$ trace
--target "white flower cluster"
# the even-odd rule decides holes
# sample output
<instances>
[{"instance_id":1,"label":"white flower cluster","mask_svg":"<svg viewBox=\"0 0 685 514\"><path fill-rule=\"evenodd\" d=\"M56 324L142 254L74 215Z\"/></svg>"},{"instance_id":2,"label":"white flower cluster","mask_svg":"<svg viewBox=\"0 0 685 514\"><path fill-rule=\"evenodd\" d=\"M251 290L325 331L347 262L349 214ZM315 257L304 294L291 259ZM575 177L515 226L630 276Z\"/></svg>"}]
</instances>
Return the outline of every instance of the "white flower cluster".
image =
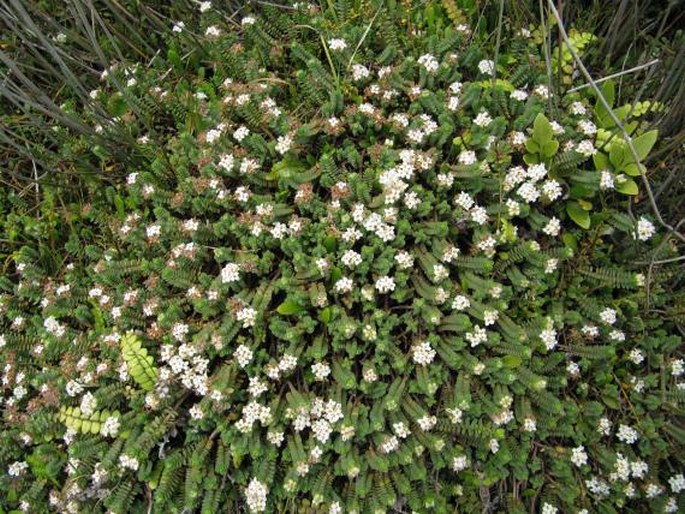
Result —
<instances>
[{"instance_id":1,"label":"white flower cluster","mask_svg":"<svg viewBox=\"0 0 685 514\"><path fill-rule=\"evenodd\" d=\"M333 38L328 41L328 45L330 49L330 50L338 52L341 51L345 50L347 48L347 44L344 39L338 38Z\"/></svg>"},{"instance_id":2,"label":"white flower cluster","mask_svg":"<svg viewBox=\"0 0 685 514\"><path fill-rule=\"evenodd\" d=\"M137 458L125 454L119 455L119 467L122 469L129 469L135 471L137 471L139 467L139 462Z\"/></svg>"},{"instance_id":3,"label":"white flower cluster","mask_svg":"<svg viewBox=\"0 0 685 514\"><path fill-rule=\"evenodd\" d=\"M50 316L44 320L43 325L47 332L59 338L63 336L66 332L66 328L63 324L59 323L55 317Z\"/></svg>"},{"instance_id":4,"label":"white flower cluster","mask_svg":"<svg viewBox=\"0 0 685 514\"><path fill-rule=\"evenodd\" d=\"M472 348L476 347L483 343L487 343L487 333L486 329L478 325L474 325L472 332L468 332L465 334L465 338L470 344Z\"/></svg>"},{"instance_id":5,"label":"white flower cluster","mask_svg":"<svg viewBox=\"0 0 685 514\"><path fill-rule=\"evenodd\" d=\"M278 137L277 142L275 148L278 153L282 155L289 151L292 145L293 141L292 136L286 134Z\"/></svg>"},{"instance_id":6,"label":"white flower cluster","mask_svg":"<svg viewBox=\"0 0 685 514\"><path fill-rule=\"evenodd\" d=\"M647 241L656 233L656 229L653 223L651 222L643 216L638 221L637 225L637 229L635 237L642 241Z\"/></svg>"},{"instance_id":7,"label":"white flower cluster","mask_svg":"<svg viewBox=\"0 0 685 514\"><path fill-rule=\"evenodd\" d=\"M633 428L629 426L624 424L620 424L616 435L619 440L628 444L634 444L639 439L639 435L638 431Z\"/></svg>"},{"instance_id":8,"label":"white flower cluster","mask_svg":"<svg viewBox=\"0 0 685 514\"><path fill-rule=\"evenodd\" d=\"M394 291L395 287L395 282L393 278L388 276L383 276L378 279L375 283L375 287L378 292L382 294L388 293Z\"/></svg>"},{"instance_id":9,"label":"white flower cluster","mask_svg":"<svg viewBox=\"0 0 685 514\"><path fill-rule=\"evenodd\" d=\"M257 311L251 307L246 305L239 309L236 313L236 319L242 323L243 328L248 328L254 326L256 321Z\"/></svg>"},{"instance_id":10,"label":"white flower cluster","mask_svg":"<svg viewBox=\"0 0 685 514\"><path fill-rule=\"evenodd\" d=\"M80 411L84 416L89 417L94 413L97 406L97 402L96 398L92 394L88 392L82 398L80 404L80 408L79 406Z\"/></svg>"},{"instance_id":11,"label":"white flower cluster","mask_svg":"<svg viewBox=\"0 0 685 514\"><path fill-rule=\"evenodd\" d=\"M413 360L418 364L423 365L427 365L431 363L434 359L436 355L436 351L432 347L428 341L423 341L413 347Z\"/></svg>"},{"instance_id":12,"label":"white flower cluster","mask_svg":"<svg viewBox=\"0 0 685 514\"><path fill-rule=\"evenodd\" d=\"M254 401L251 401L243 407L241 418L235 423L235 427L242 433L249 433L252 429L254 424L258 421L260 422L262 426L268 426L272 421L271 408L260 404Z\"/></svg>"},{"instance_id":13,"label":"white flower cluster","mask_svg":"<svg viewBox=\"0 0 685 514\"><path fill-rule=\"evenodd\" d=\"M368 78L371 72L364 65L358 64L354 64L352 67L352 75L354 81L359 81L363 79Z\"/></svg>"},{"instance_id":14,"label":"white flower cluster","mask_svg":"<svg viewBox=\"0 0 685 514\"><path fill-rule=\"evenodd\" d=\"M268 490L266 486L255 477L250 482L245 491L246 502L250 512L263 512L266 510L266 506Z\"/></svg>"},{"instance_id":15,"label":"white flower cluster","mask_svg":"<svg viewBox=\"0 0 685 514\"><path fill-rule=\"evenodd\" d=\"M582 445L572 449L571 461L575 466L580 467L588 463L588 457L584 447Z\"/></svg>"},{"instance_id":16,"label":"white flower cluster","mask_svg":"<svg viewBox=\"0 0 685 514\"><path fill-rule=\"evenodd\" d=\"M160 359L168 365L160 370L159 377L161 383L165 383L174 377L179 378L184 387L194 391L203 397L208 391L208 367L209 361L198 354L197 348L191 344L185 343L176 348L171 345L162 345L160 353Z\"/></svg>"},{"instance_id":17,"label":"white flower cluster","mask_svg":"<svg viewBox=\"0 0 685 514\"><path fill-rule=\"evenodd\" d=\"M431 74L436 72L439 67L439 63L437 59L433 55L429 54L425 54L420 56L417 62L424 67L427 72Z\"/></svg>"},{"instance_id":18,"label":"white flower cluster","mask_svg":"<svg viewBox=\"0 0 685 514\"><path fill-rule=\"evenodd\" d=\"M112 437L116 437L118 433L120 426L120 421L118 417L114 416L109 416L102 424L100 432L102 436L106 437L110 436Z\"/></svg>"}]
</instances>

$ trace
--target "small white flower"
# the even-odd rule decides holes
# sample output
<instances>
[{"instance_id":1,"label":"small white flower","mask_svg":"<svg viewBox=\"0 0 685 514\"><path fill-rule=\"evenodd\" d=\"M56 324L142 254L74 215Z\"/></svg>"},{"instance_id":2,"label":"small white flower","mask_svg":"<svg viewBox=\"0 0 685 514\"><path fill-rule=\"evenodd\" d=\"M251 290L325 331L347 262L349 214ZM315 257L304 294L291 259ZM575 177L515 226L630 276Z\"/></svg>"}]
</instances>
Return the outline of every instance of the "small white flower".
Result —
<instances>
[{"instance_id":1,"label":"small white flower","mask_svg":"<svg viewBox=\"0 0 685 514\"><path fill-rule=\"evenodd\" d=\"M246 502L250 512L264 512L266 509L266 503L268 490L266 486L256 478L253 477L245 491Z\"/></svg>"},{"instance_id":2,"label":"small white flower","mask_svg":"<svg viewBox=\"0 0 685 514\"><path fill-rule=\"evenodd\" d=\"M559 235L560 230L561 226L560 224L560 220L553 216L547 224L543 229L543 232L548 235L554 237Z\"/></svg>"},{"instance_id":3,"label":"small white flower","mask_svg":"<svg viewBox=\"0 0 685 514\"><path fill-rule=\"evenodd\" d=\"M554 506L546 502L542 504L541 514L556 514L558 513L558 509Z\"/></svg>"},{"instance_id":4,"label":"small white flower","mask_svg":"<svg viewBox=\"0 0 685 514\"><path fill-rule=\"evenodd\" d=\"M311 369L314 374L317 381L321 381L325 380L325 378L329 376L331 372L330 366L325 362L317 362L311 366Z\"/></svg>"},{"instance_id":5,"label":"small white flower","mask_svg":"<svg viewBox=\"0 0 685 514\"><path fill-rule=\"evenodd\" d=\"M200 3L199 8L200 12L203 13L207 11L212 8L212 3L209 1L204 1Z\"/></svg>"},{"instance_id":6,"label":"small white flower","mask_svg":"<svg viewBox=\"0 0 685 514\"><path fill-rule=\"evenodd\" d=\"M209 37L216 37L220 36L221 32L221 30L216 26L210 26L205 30L205 35Z\"/></svg>"},{"instance_id":7,"label":"small white flower","mask_svg":"<svg viewBox=\"0 0 685 514\"><path fill-rule=\"evenodd\" d=\"M483 74L492 76L494 73L495 68L495 64L494 61L490 60L481 60L478 65L479 72Z\"/></svg>"},{"instance_id":8,"label":"small white flower","mask_svg":"<svg viewBox=\"0 0 685 514\"><path fill-rule=\"evenodd\" d=\"M588 463L588 457L583 446L580 446L572 449L571 461L575 466L580 467Z\"/></svg>"},{"instance_id":9,"label":"small white flower","mask_svg":"<svg viewBox=\"0 0 685 514\"><path fill-rule=\"evenodd\" d=\"M82 397L80 405L80 411L84 416L89 417L93 414L97 406L97 401L95 397L89 392Z\"/></svg>"},{"instance_id":10,"label":"small white flower","mask_svg":"<svg viewBox=\"0 0 685 514\"><path fill-rule=\"evenodd\" d=\"M673 493L677 494L684 490L685 490L685 479L684 474L680 473L669 478L668 482L670 486Z\"/></svg>"},{"instance_id":11,"label":"small white flower","mask_svg":"<svg viewBox=\"0 0 685 514\"><path fill-rule=\"evenodd\" d=\"M523 427L525 431L531 433L537 431L536 420L528 417L524 419L524 427Z\"/></svg>"},{"instance_id":12,"label":"small white flower","mask_svg":"<svg viewBox=\"0 0 685 514\"><path fill-rule=\"evenodd\" d=\"M600 434L605 435L609 435L611 432L611 423L608 418L601 418L597 429Z\"/></svg>"},{"instance_id":13,"label":"small white flower","mask_svg":"<svg viewBox=\"0 0 685 514\"><path fill-rule=\"evenodd\" d=\"M617 436L619 440L628 444L632 444L636 442L639 438L639 434L636 430L631 427L627 425L621 424L617 432Z\"/></svg>"},{"instance_id":14,"label":"small white flower","mask_svg":"<svg viewBox=\"0 0 685 514\"><path fill-rule=\"evenodd\" d=\"M458 457L454 457L452 463L452 468L456 473L465 469L469 466L469 462L466 456L460 456Z\"/></svg>"},{"instance_id":15,"label":"small white flower","mask_svg":"<svg viewBox=\"0 0 685 514\"><path fill-rule=\"evenodd\" d=\"M417 364L426 365L430 364L434 360L436 353L431 346L429 342L425 341L414 346L413 351L413 359Z\"/></svg>"},{"instance_id":16,"label":"small white flower","mask_svg":"<svg viewBox=\"0 0 685 514\"><path fill-rule=\"evenodd\" d=\"M529 96L527 92L523 90L518 89L511 92L510 97L518 101L525 101L528 97Z\"/></svg>"},{"instance_id":17,"label":"small white flower","mask_svg":"<svg viewBox=\"0 0 685 514\"><path fill-rule=\"evenodd\" d=\"M576 151L581 154L586 155L584 156L589 157L597 153L597 151L592 140L582 140L576 147Z\"/></svg>"},{"instance_id":18,"label":"small white flower","mask_svg":"<svg viewBox=\"0 0 685 514\"><path fill-rule=\"evenodd\" d=\"M118 417L113 416L109 416L104 422L101 427L100 433L105 437L109 436L116 437L118 433L120 426L120 421Z\"/></svg>"},{"instance_id":19,"label":"small white flower","mask_svg":"<svg viewBox=\"0 0 685 514\"><path fill-rule=\"evenodd\" d=\"M585 115L587 111L585 107L581 102L576 101L571 104L569 109L572 114L577 115Z\"/></svg>"},{"instance_id":20,"label":"small white flower","mask_svg":"<svg viewBox=\"0 0 685 514\"><path fill-rule=\"evenodd\" d=\"M637 224L637 233L636 238L642 241L646 241L650 239L654 235L656 231L654 224L647 219L643 216L639 220Z\"/></svg>"},{"instance_id":21,"label":"small white flower","mask_svg":"<svg viewBox=\"0 0 685 514\"><path fill-rule=\"evenodd\" d=\"M124 454L119 456L119 467L123 469L130 469L134 471L137 471L139 467L139 461L135 458Z\"/></svg>"},{"instance_id":22,"label":"small white flower","mask_svg":"<svg viewBox=\"0 0 685 514\"><path fill-rule=\"evenodd\" d=\"M278 153L282 155L286 153L291 147L293 141L291 135L284 135L278 137L276 146L275 148Z\"/></svg>"},{"instance_id":23,"label":"small white flower","mask_svg":"<svg viewBox=\"0 0 685 514\"><path fill-rule=\"evenodd\" d=\"M579 131L585 135L589 136L593 135L597 133L597 128L595 124L590 121L586 120L582 120L578 122L578 127Z\"/></svg>"},{"instance_id":24,"label":"small white flower","mask_svg":"<svg viewBox=\"0 0 685 514\"><path fill-rule=\"evenodd\" d=\"M375 283L375 288L379 293L383 294L394 291L395 287L395 282L393 278L388 276L383 276L378 279Z\"/></svg>"},{"instance_id":25,"label":"small white flower","mask_svg":"<svg viewBox=\"0 0 685 514\"><path fill-rule=\"evenodd\" d=\"M347 250L343 255L341 259L344 265L348 267L353 268L357 266L362 263L362 256L357 252L353 250Z\"/></svg>"},{"instance_id":26,"label":"small white flower","mask_svg":"<svg viewBox=\"0 0 685 514\"><path fill-rule=\"evenodd\" d=\"M493 121L491 117L488 112L484 111L481 111L476 117L473 121L474 124L478 126L483 128L486 127Z\"/></svg>"},{"instance_id":27,"label":"small white flower","mask_svg":"<svg viewBox=\"0 0 685 514\"><path fill-rule=\"evenodd\" d=\"M418 58L417 62L425 68L428 73L434 73L438 70L439 66L439 62L437 60L433 55L429 54L425 54Z\"/></svg>"},{"instance_id":28,"label":"small white flower","mask_svg":"<svg viewBox=\"0 0 685 514\"><path fill-rule=\"evenodd\" d=\"M602 322L608 325L613 325L617 320L617 311L611 308L606 308L601 311L599 315Z\"/></svg>"},{"instance_id":29,"label":"small white flower","mask_svg":"<svg viewBox=\"0 0 685 514\"><path fill-rule=\"evenodd\" d=\"M236 313L236 319L242 322L243 329L254 326L256 319L257 311L247 305L246 307L244 307Z\"/></svg>"},{"instance_id":30,"label":"small white flower","mask_svg":"<svg viewBox=\"0 0 685 514\"><path fill-rule=\"evenodd\" d=\"M344 39L338 38L333 38L328 41L328 45L331 50L334 51L342 51L347 48L347 44Z\"/></svg>"},{"instance_id":31,"label":"small white flower","mask_svg":"<svg viewBox=\"0 0 685 514\"><path fill-rule=\"evenodd\" d=\"M492 453L495 454L497 453L500 447L499 443L496 439L492 438L489 442L488 445L489 448Z\"/></svg>"},{"instance_id":32,"label":"small white flower","mask_svg":"<svg viewBox=\"0 0 685 514\"><path fill-rule=\"evenodd\" d=\"M245 16L241 21L241 25L244 26L246 26L253 25L256 21L255 17L251 16Z\"/></svg>"},{"instance_id":33,"label":"small white flower","mask_svg":"<svg viewBox=\"0 0 685 514\"><path fill-rule=\"evenodd\" d=\"M240 274L239 276L240 267L238 264L232 263L227 263L221 271L220 277L222 283L232 283L240 280Z\"/></svg>"},{"instance_id":34,"label":"small white flower","mask_svg":"<svg viewBox=\"0 0 685 514\"><path fill-rule=\"evenodd\" d=\"M602 170L600 176L600 189L605 190L614 189L615 185L613 176L608 170Z\"/></svg>"},{"instance_id":35,"label":"small white flower","mask_svg":"<svg viewBox=\"0 0 685 514\"><path fill-rule=\"evenodd\" d=\"M188 410L189 413L192 419L199 420L203 419L204 417L204 413L200 404L196 404Z\"/></svg>"},{"instance_id":36,"label":"small white flower","mask_svg":"<svg viewBox=\"0 0 685 514\"><path fill-rule=\"evenodd\" d=\"M28 463L21 461L16 461L8 466L8 475L15 477L23 475L28 468Z\"/></svg>"},{"instance_id":37,"label":"small white flower","mask_svg":"<svg viewBox=\"0 0 685 514\"><path fill-rule=\"evenodd\" d=\"M369 69L364 66L360 64L356 64L352 66L352 73L354 81L359 81L366 78L370 75Z\"/></svg>"},{"instance_id":38,"label":"small white flower","mask_svg":"<svg viewBox=\"0 0 685 514\"><path fill-rule=\"evenodd\" d=\"M239 142L240 142L246 137L249 135L250 131L247 127L243 126L241 126L233 133L233 137Z\"/></svg>"},{"instance_id":39,"label":"small white flower","mask_svg":"<svg viewBox=\"0 0 685 514\"><path fill-rule=\"evenodd\" d=\"M644 361L644 354L641 350L637 349L632 349L629 355L629 359L633 362L638 365Z\"/></svg>"},{"instance_id":40,"label":"small white flower","mask_svg":"<svg viewBox=\"0 0 685 514\"><path fill-rule=\"evenodd\" d=\"M334 287L335 291L339 293L344 293L348 292L352 290L354 285L353 281L350 278L344 277L337 281Z\"/></svg>"},{"instance_id":41,"label":"small white flower","mask_svg":"<svg viewBox=\"0 0 685 514\"><path fill-rule=\"evenodd\" d=\"M540 333L540 338L545 345L547 350L551 350L556 346L557 342L557 332L553 328L549 328L544 330Z\"/></svg>"}]
</instances>

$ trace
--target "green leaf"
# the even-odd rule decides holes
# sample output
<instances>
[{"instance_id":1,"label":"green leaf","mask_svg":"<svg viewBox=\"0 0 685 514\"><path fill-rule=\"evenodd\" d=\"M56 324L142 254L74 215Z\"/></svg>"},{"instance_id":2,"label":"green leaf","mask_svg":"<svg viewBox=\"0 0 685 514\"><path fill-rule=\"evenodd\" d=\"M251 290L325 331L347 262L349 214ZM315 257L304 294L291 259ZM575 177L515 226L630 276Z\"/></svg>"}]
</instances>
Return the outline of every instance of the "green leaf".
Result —
<instances>
[{"instance_id":1,"label":"green leaf","mask_svg":"<svg viewBox=\"0 0 685 514\"><path fill-rule=\"evenodd\" d=\"M570 248L574 251L578 249L578 242L576 237L572 234L568 232L564 234L563 233L562 240L566 247Z\"/></svg>"},{"instance_id":2,"label":"green leaf","mask_svg":"<svg viewBox=\"0 0 685 514\"><path fill-rule=\"evenodd\" d=\"M640 160L644 160L647 156L653 147L656 141L658 134L658 130L652 130L633 139L633 145L640 159Z\"/></svg>"},{"instance_id":3,"label":"green leaf","mask_svg":"<svg viewBox=\"0 0 685 514\"><path fill-rule=\"evenodd\" d=\"M626 157L626 148L625 144L621 141L614 141L611 147L609 159L615 171L621 171L625 165Z\"/></svg>"},{"instance_id":4,"label":"green leaf","mask_svg":"<svg viewBox=\"0 0 685 514\"><path fill-rule=\"evenodd\" d=\"M553 130L551 124L548 120L543 113L539 113L536 117L534 121L533 139L539 144L542 145L553 139Z\"/></svg>"},{"instance_id":5,"label":"green leaf","mask_svg":"<svg viewBox=\"0 0 685 514\"><path fill-rule=\"evenodd\" d=\"M554 156L557 152L559 147L559 142L555 140L551 140L544 144L542 148L542 152L545 157L550 157Z\"/></svg>"},{"instance_id":6,"label":"green leaf","mask_svg":"<svg viewBox=\"0 0 685 514\"><path fill-rule=\"evenodd\" d=\"M604 152L598 152L593 155L593 160L595 167L597 171L602 171L608 169L609 165L609 158Z\"/></svg>"},{"instance_id":7,"label":"green leaf","mask_svg":"<svg viewBox=\"0 0 685 514\"><path fill-rule=\"evenodd\" d=\"M126 102L122 96L118 95L112 95L108 102L108 111L112 116L117 117L122 116L128 109Z\"/></svg>"},{"instance_id":8,"label":"green leaf","mask_svg":"<svg viewBox=\"0 0 685 514\"><path fill-rule=\"evenodd\" d=\"M525 146L529 153L539 153L540 149L540 145L535 141L531 138L530 138L526 140Z\"/></svg>"},{"instance_id":9,"label":"green leaf","mask_svg":"<svg viewBox=\"0 0 685 514\"><path fill-rule=\"evenodd\" d=\"M325 307L321 312L319 318L324 325L328 325L330 321L332 316L332 312L330 307Z\"/></svg>"},{"instance_id":10,"label":"green leaf","mask_svg":"<svg viewBox=\"0 0 685 514\"><path fill-rule=\"evenodd\" d=\"M324 246L328 252L333 252L336 250L337 246L337 239L333 236L328 235L324 240Z\"/></svg>"},{"instance_id":11,"label":"green leaf","mask_svg":"<svg viewBox=\"0 0 685 514\"><path fill-rule=\"evenodd\" d=\"M626 174L630 176L640 176L641 170L645 171L645 167L641 164L638 164L634 162L630 162L624 166L622 171Z\"/></svg>"},{"instance_id":12,"label":"green leaf","mask_svg":"<svg viewBox=\"0 0 685 514\"><path fill-rule=\"evenodd\" d=\"M521 357L517 355L506 355L502 360L503 365L508 368L515 368L521 365L522 361Z\"/></svg>"},{"instance_id":13,"label":"green leaf","mask_svg":"<svg viewBox=\"0 0 685 514\"><path fill-rule=\"evenodd\" d=\"M576 224L585 229L590 229L590 217L589 212L584 209L578 202L569 202L566 206L566 211L569 216Z\"/></svg>"},{"instance_id":14,"label":"green leaf","mask_svg":"<svg viewBox=\"0 0 685 514\"><path fill-rule=\"evenodd\" d=\"M630 195L637 195L639 192L638 187L636 183L633 179L627 179L621 183L616 185L616 190L623 194Z\"/></svg>"},{"instance_id":15,"label":"green leaf","mask_svg":"<svg viewBox=\"0 0 685 514\"><path fill-rule=\"evenodd\" d=\"M277 312L282 315L290 315L302 312L307 309L295 301L286 299L286 300L276 308Z\"/></svg>"}]
</instances>

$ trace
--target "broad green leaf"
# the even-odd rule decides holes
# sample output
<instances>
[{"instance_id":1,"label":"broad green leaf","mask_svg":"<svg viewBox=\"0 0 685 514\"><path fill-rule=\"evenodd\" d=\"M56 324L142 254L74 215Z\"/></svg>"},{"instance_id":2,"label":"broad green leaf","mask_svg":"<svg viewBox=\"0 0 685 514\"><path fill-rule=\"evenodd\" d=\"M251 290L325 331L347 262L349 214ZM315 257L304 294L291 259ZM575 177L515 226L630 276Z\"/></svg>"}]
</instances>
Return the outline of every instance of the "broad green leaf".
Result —
<instances>
[{"instance_id":1,"label":"broad green leaf","mask_svg":"<svg viewBox=\"0 0 685 514\"><path fill-rule=\"evenodd\" d=\"M545 157L550 157L554 156L557 152L559 147L559 142L555 140L551 140L544 144L542 148L542 152Z\"/></svg>"},{"instance_id":2,"label":"broad green leaf","mask_svg":"<svg viewBox=\"0 0 685 514\"><path fill-rule=\"evenodd\" d=\"M286 299L283 303L279 305L276 310L279 314L286 315L290 315L302 312L306 310L303 306L296 302L292 300L288 300Z\"/></svg>"},{"instance_id":3,"label":"broad green leaf","mask_svg":"<svg viewBox=\"0 0 685 514\"><path fill-rule=\"evenodd\" d=\"M563 234L562 239L562 240L567 247L572 249L574 251L578 249L578 242L576 237L572 234L568 232Z\"/></svg>"},{"instance_id":4,"label":"broad green leaf","mask_svg":"<svg viewBox=\"0 0 685 514\"><path fill-rule=\"evenodd\" d=\"M330 321L332 316L332 312L330 307L325 307L321 312L319 318L322 322L323 324L327 325Z\"/></svg>"},{"instance_id":5,"label":"broad green leaf","mask_svg":"<svg viewBox=\"0 0 685 514\"><path fill-rule=\"evenodd\" d=\"M640 176L640 169L645 169L643 165L639 164L639 165L633 161L628 163L624 166L622 171L627 175L637 177L635 176Z\"/></svg>"},{"instance_id":6,"label":"broad green leaf","mask_svg":"<svg viewBox=\"0 0 685 514\"><path fill-rule=\"evenodd\" d=\"M543 145L549 141L553 138L553 130L551 124L544 114L540 113L535 117L534 123L533 138L538 144Z\"/></svg>"},{"instance_id":7,"label":"broad green leaf","mask_svg":"<svg viewBox=\"0 0 685 514\"><path fill-rule=\"evenodd\" d=\"M604 153L599 151L593 155L593 160L595 167L597 171L601 171L606 170L609 166L609 157Z\"/></svg>"},{"instance_id":8,"label":"broad green leaf","mask_svg":"<svg viewBox=\"0 0 685 514\"><path fill-rule=\"evenodd\" d=\"M525 146L529 153L538 153L540 150L540 146L536 141L531 138L530 138L526 140Z\"/></svg>"},{"instance_id":9,"label":"broad green leaf","mask_svg":"<svg viewBox=\"0 0 685 514\"><path fill-rule=\"evenodd\" d=\"M615 87L612 81L607 81L602 88L602 93L610 107L613 107L615 100Z\"/></svg>"},{"instance_id":10,"label":"broad green leaf","mask_svg":"<svg viewBox=\"0 0 685 514\"><path fill-rule=\"evenodd\" d=\"M629 195L637 195L639 192L638 187L636 183L633 179L626 179L624 182L616 185L616 190L624 194Z\"/></svg>"},{"instance_id":11,"label":"broad green leaf","mask_svg":"<svg viewBox=\"0 0 685 514\"><path fill-rule=\"evenodd\" d=\"M510 368L515 368L521 365L522 361L521 357L517 355L507 355L503 357L502 362L505 367Z\"/></svg>"},{"instance_id":12,"label":"broad green leaf","mask_svg":"<svg viewBox=\"0 0 685 514\"><path fill-rule=\"evenodd\" d=\"M625 145L622 141L614 141L611 147L609 158L614 170L618 171L622 170L625 164L626 156L626 151L627 149Z\"/></svg>"},{"instance_id":13,"label":"broad green leaf","mask_svg":"<svg viewBox=\"0 0 685 514\"><path fill-rule=\"evenodd\" d=\"M640 160L644 160L647 156L653 147L656 141L658 134L658 130L652 130L633 139L633 145L640 159Z\"/></svg>"},{"instance_id":14,"label":"broad green leaf","mask_svg":"<svg viewBox=\"0 0 685 514\"><path fill-rule=\"evenodd\" d=\"M582 199L578 199L578 203L581 207L583 210L588 211L592 210L592 203Z\"/></svg>"},{"instance_id":15,"label":"broad green leaf","mask_svg":"<svg viewBox=\"0 0 685 514\"><path fill-rule=\"evenodd\" d=\"M324 240L324 246L329 252L333 252L336 250L337 246L337 239L333 236L327 236Z\"/></svg>"},{"instance_id":16,"label":"broad green leaf","mask_svg":"<svg viewBox=\"0 0 685 514\"><path fill-rule=\"evenodd\" d=\"M566 211L569 216L576 224L585 229L590 229L590 215L588 211L584 210L578 202L569 202L566 206Z\"/></svg>"},{"instance_id":17,"label":"broad green leaf","mask_svg":"<svg viewBox=\"0 0 685 514\"><path fill-rule=\"evenodd\" d=\"M532 154L528 153L530 154L525 154L523 158L524 162L529 165L537 164L540 162L538 156L537 158L537 154Z\"/></svg>"},{"instance_id":18,"label":"broad green leaf","mask_svg":"<svg viewBox=\"0 0 685 514\"><path fill-rule=\"evenodd\" d=\"M608 111L604 106L598 95L595 103L594 112L599 126L603 128L609 128L614 126L615 124L611 118ZM601 91L607 102L610 107L613 107L615 100L615 88L612 81L607 81L603 86Z\"/></svg>"}]
</instances>

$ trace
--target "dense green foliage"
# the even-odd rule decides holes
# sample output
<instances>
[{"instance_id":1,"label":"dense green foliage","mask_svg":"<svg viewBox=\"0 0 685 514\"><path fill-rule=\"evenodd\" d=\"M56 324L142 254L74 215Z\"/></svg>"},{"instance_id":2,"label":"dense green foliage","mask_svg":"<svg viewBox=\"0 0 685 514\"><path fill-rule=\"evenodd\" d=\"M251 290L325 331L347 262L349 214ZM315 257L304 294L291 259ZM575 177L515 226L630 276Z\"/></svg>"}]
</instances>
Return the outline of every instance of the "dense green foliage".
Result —
<instances>
[{"instance_id":1,"label":"dense green foliage","mask_svg":"<svg viewBox=\"0 0 685 514\"><path fill-rule=\"evenodd\" d=\"M32 241L11 254L0 286L2 395L0 512L454 512L675 512L685 507L682 340L669 313L674 303L664 274L656 276L643 263L645 252L664 260L678 255L670 236L649 211L635 214L646 160L659 136L648 122L665 108L658 101L622 105L611 80L601 86L610 112L590 88L567 92L577 81L568 47L551 52L563 79L553 84L546 71L543 27L506 31L494 55L470 29L466 12L455 3L410 10L403 20L373 5L338 0L323 10L303 3L293 10L264 5L235 25L213 8L167 32L164 54L145 63L123 58L102 72L100 88L66 102L62 111L79 125L58 124L51 129L63 161L92 161L111 181L95 181L86 201L69 203L56 215L59 197L46 190L40 221L8 212L27 208L22 197L4 192L10 206L3 222L8 241ZM587 52L596 40L590 33L570 32L575 52ZM630 134L634 152L626 143L613 115Z\"/></svg>"}]
</instances>

